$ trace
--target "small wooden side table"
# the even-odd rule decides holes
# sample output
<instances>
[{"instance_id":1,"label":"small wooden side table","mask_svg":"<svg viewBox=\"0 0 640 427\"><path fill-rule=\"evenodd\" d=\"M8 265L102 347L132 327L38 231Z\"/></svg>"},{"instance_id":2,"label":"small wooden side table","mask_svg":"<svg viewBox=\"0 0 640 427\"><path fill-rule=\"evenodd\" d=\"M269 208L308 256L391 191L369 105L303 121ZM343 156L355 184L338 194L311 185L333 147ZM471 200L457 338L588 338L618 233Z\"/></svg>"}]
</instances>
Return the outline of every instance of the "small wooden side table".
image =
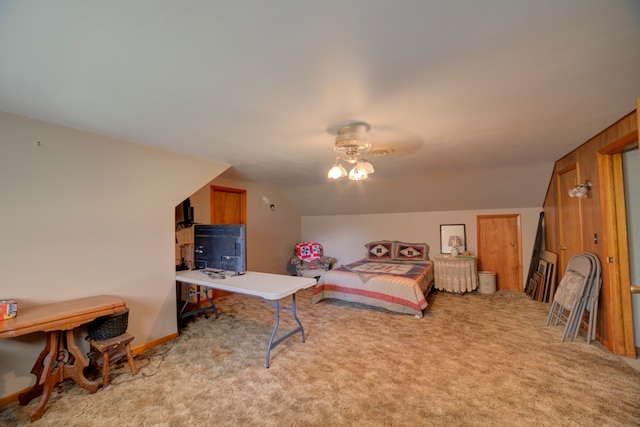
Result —
<instances>
[{"instance_id":1,"label":"small wooden side table","mask_svg":"<svg viewBox=\"0 0 640 427\"><path fill-rule=\"evenodd\" d=\"M97 363L102 368L102 383L103 389L109 385L109 365L111 361L116 361L126 356L133 375L137 375L137 369L131 352L130 344L134 337L125 332L125 333L109 339L101 340L95 340L89 339L89 342L94 351L89 354L90 359Z\"/></svg>"},{"instance_id":2,"label":"small wooden side table","mask_svg":"<svg viewBox=\"0 0 640 427\"><path fill-rule=\"evenodd\" d=\"M450 292L461 293L470 292L476 290L478 285L477 264L476 257L472 256L454 256L442 254L435 256L434 269L434 277L436 289Z\"/></svg>"}]
</instances>

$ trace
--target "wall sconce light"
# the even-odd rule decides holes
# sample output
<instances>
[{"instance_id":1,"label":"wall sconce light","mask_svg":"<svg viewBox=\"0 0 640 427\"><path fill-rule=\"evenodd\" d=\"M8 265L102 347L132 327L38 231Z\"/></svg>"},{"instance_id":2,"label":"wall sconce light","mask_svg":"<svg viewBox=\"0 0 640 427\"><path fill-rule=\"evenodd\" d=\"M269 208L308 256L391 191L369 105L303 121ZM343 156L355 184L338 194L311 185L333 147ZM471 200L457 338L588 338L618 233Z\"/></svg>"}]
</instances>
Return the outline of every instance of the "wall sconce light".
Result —
<instances>
[{"instance_id":1,"label":"wall sconce light","mask_svg":"<svg viewBox=\"0 0 640 427\"><path fill-rule=\"evenodd\" d=\"M276 210L276 206L268 197L264 196L262 198L263 203L267 206L268 206L271 211L275 211Z\"/></svg>"},{"instance_id":2,"label":"wall sconce light","mask_svg":"<svg viewBox=\"0 0 640 427\"><path fill-rule=\"evenodd\" d=\"M590 180L586 180L584 184L579 184L572 188L568 190L569 196L573 198L589 198L591 193L590 194L591 188L591 184Z\"/></svg>"}]
</instances>

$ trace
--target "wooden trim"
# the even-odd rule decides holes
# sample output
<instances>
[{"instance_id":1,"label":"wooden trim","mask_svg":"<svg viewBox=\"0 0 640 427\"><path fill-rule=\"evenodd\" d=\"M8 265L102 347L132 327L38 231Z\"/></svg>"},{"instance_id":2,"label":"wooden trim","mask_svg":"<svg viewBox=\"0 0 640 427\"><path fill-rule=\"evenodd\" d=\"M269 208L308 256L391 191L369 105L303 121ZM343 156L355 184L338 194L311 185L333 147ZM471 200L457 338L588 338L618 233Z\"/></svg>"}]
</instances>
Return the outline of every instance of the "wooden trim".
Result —
<instances>
[{"instance_id":1,"label":"wooden trim","mask_svg":"<svg viewBox=\"0 0 640 427\"><path fill-rule=\"evenodd\" d=\"M618 247L617 240L616 227L615 196L614 191L605 191L605 189L614 189L614 181L612 160L610 155L598 155L600 163L601 179L601 190L603 217L609 219L603 228L606 259L603 260L603 274L608 279L603 281L609 285L604 290L605 303L608 308L607 324L610 348L615 354L624 354L624 344L623 337L619 332L622 319L621 307L619 303L619 277L617 273L619 269ZM610 258L614 262L609 262Z\"/></svg>"},{"instance_id":2,"label":"wooden trim","mask_svg":"<svg viewBox=\"0 0 640 427\"><path fill-rule=\"evenodd\" d=\"M228 192L239 193L245 193L246 191L247 190L235 188L222 186L212 185L211 188L212 190Z\"/></svg>"},{"instance_id":3,"label":"wooden trim","mask_svg":"<svg viewBox=\"0 0 640 427\"><path fill-rule=\"evenodd\" d=\"M602 240L604 248L603 253L617 259L617 246L611 242L615 239L613 219L612 221L603 220L607 218L615 218L614 211L615 209L613 196L610 191L605 191L613 186L612 182L613 180L610 163L611 161L610 156L597 154L598 167L600 186L600 194L602 215L603 219ZM616 324L622 318L614 313L619 307L613 304L615 293L613 290L615 277L611 274L613 267L606 259L602 259L603 288L601 290L601 296L604 304L606 317L605 321L608 339L606 344L603 342L613 353L620 354L616 349L614 335Z\"/></svg>"},{"instance_id":4,"label":"wooden trim","mask_svg":"<svg viewBox=\"0 0 640 427\"><path fill-rule=\"evenodd\" d=\"M556 171L556 176L558 176L566 173L570 171L575 169L576 171L577 177L579 174L577 169L577 163L573 163L560 170Z\"/></svg>"},{"instance_id":5,"label":"wooden trim","mask_svg":"<svg viewBox=\"0 0 640 427\"><path fill-rule=\"evenodd\" d=\"M607 155L610 154L620 153L630 148L629 146L632 144L637 145L638 141L638 131L634 130L620 138L616 140L612 143L598 150L598 153Z\"/></svg>"},{"instance_id":6,"label":"wooden trim","mask_svg":"<svg viewBox=\"0 0 640 427\"><path fill-rule=\"evenodd\" d=\"M607 309L607 324L609 339L609 347L615 354L622 354L628 357L635 357L635 349L629 269L628 250L621 154L619 152L614 154L598 154L598 162L601 184L600 195L602 202L602 217L608 219L603 225L603 229L606 258L603 262L603 279L606 286L602 293Z\"/></svg>"},{"instance_id":7,"label":"wooden trim","mask_svg":"<svg viewBox=\"0 0 640 427\"><path fill-rule=\"evenodd\" d=\"M485 214L483 215L476 215L476 219L481 218L509 218L520 217L520 214Z\"/></svg>"},{"instance_id":8,"label":"wooden trim","mask_svg":"<svg viewBox=\"0 0 640 427\"><path fill-rule=\"evenodd\" d=\"M24 393L30 390L33 386L29 386L29 387L11 394L5 396L1 398L0 399L0 408L5 407L5 406L13 403L18 402L18 398L20 394Z\"/></svg>"},{"instance_id":9,"label":"wooden trim","mask_svg":"<svg viewBox=\"0 0 640 427\"><path fill-rule=\"evenodd\" d=\"M607 259L603 261L603 274L608 279L603 282L608 285L604 295L606 299L605 303L608 308L607 325L610 339L607 347L617 354L621 354L632 358L636 357L636 352L632 311L631 285L630 281L623 170L621 153L638 146L638 130L635 129L598 150L597 154L600 179L600 196L602 203L603 231ZM640 97L637 102L640 106Z\"/></svg>"},{"instance_id":10,"label":"wooden trim","mask_svg":"<svg viewBox=\"0 0 640 427\"><path fill-rule=\"evenodd\" d=\"M141 353L146 350L162 344L174 340L180 335L176 331L176 333L171 334L153 341L137 346L131 350L135 354Z\"/></svg>"},{"instance_id":11,"label":"wooden trim","mask_svg":"<svg viewBox=\"0 0 640 427\"><path fill-rule=\"evenodd\" d=\"M629 357L635 357L634 346L635 348L630 281L630 269L629 265L625 199L622 160L622 155L618 153L612 156L613 165L615 212L615 228L617 247L617 252L618 260L613 264L617 266L617 289L619 301L615 302L621 306L621 329L620 333L623 335L624 349L624 354Z\"/></svg>"}]
</instances>

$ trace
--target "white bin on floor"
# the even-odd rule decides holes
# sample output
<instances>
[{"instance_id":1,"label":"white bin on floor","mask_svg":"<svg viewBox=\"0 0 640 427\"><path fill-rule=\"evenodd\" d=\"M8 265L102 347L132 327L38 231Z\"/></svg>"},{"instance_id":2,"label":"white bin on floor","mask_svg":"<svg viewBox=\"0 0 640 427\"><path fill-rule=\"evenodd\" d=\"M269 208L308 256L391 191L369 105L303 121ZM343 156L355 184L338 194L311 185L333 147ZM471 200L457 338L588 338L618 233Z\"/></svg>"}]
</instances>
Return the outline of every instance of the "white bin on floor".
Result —
<instances>
[{"instance_id":1,"label":"white bin on floor","mask_svg":"<svg viewBox=\"0 0 640 427\"><path fill-rule=\"evenodd\" d=\"M496 273L491 271L479 271L478 273L479 281L478 285L477 292L481 294L492 294L496 292Z\"/></svg>"}]
</instances>

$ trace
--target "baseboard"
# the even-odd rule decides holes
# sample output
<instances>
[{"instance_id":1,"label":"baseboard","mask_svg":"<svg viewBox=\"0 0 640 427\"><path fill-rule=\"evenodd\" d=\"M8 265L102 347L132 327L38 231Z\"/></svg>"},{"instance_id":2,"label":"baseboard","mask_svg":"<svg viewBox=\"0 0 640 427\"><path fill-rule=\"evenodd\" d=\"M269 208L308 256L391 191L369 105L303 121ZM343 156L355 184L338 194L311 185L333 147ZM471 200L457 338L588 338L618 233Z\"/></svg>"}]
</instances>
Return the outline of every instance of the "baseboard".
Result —
<instances>
[{"instance_id":1,"label":"baseboard","mask_svg":"<svg viewBox=\"0 0 640 427\"><path fill-rule=\"evenodd\" d=\"M7 405L18 401L18 398L19 394L23 393L32 388L33 387L29 387L29 388L15 392L15 393L0 398L0 408L1 408Z\"/></svg>"},{"instance_id":2,"label":"baseboard","mask_svg":"<svg viewBox=\"0 0 640 427\"><path fill-rule=\"evenodd\" d=\"M173 340L177 338L179 335L177 332L150 342L132 348L132 353L137 354L146 350L162 344Z\"/></svg>"},{"instance_id":3,"label":"baseboard","mask_svg":"<svg viewBox=\"0 0 640 427\"><path fill-rule=\"evenodd\" d=\"M141 345L136 347L132 348L132 353L137 354L154 347L169 341L176 339L179 335L178 333L174 333L158 339ZM32 388L32 386L28 387L6 396L0 397L0 408L7 405L12 403L17 402L20 394L26 392Z\"/></svg>"}]
</instances>

